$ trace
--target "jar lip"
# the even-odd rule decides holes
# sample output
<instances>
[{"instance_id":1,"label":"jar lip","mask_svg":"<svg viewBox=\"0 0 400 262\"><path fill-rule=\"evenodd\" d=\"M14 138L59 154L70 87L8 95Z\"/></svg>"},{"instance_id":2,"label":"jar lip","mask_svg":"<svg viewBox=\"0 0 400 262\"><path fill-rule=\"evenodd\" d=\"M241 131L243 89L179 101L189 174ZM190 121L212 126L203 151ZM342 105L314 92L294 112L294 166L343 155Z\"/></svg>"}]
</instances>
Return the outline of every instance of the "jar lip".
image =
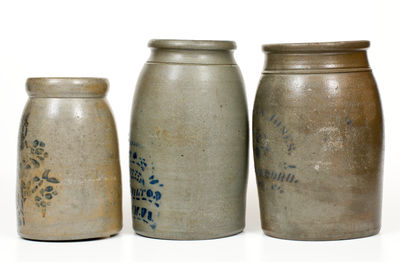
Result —
<instances>
[{"instance_id":1,"label":"jar lip","mask_svg":"<svg viewBox=\"0 0 400 262\"><path fill-rule=\"evenodd\" d=\"M316 52L325 53L343 51L352 51L363 50L367 49L370 45L370 41L366 40L360 40L356 41L348 41L326 42L321 42L299 43L293 43L271 44L266 44L261 47L264 52L289 53L311 53Z\"/></svg>"},{"instance_id":2,"label":"jar lip","mask_svg":"<svg viewBox=\"0 0 400 262\"><path fill-rule=\"evenodd\" d=\"M108 89L108 81L106 78L84 77L37 77L33 78L28 78L26 82L26 86L29 96L34 97L67 97L75 98L83 97L81 98L90 97L104 97Z\"/></svg>"},{"instance_id":3,"label":"jar lip","mask_svg":"<svg viewBox=\"0 0 400 262\"><path fill-rule=\"evenodd\" d=\"M232 50L236 49L236 43L233 41L206 40L191 40L169 39L153 39L148 42L148 47L157 48L171 49L194 50Z\"/></svg>"}]
</instances>

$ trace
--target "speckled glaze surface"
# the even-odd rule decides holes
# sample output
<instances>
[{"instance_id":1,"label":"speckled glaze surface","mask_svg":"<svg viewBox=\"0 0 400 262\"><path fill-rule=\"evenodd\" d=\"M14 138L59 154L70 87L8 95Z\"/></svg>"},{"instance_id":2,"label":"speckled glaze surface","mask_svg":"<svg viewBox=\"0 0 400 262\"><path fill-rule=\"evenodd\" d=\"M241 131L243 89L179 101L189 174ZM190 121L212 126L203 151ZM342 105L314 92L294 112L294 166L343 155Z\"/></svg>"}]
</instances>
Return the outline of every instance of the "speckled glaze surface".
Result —
<instances>
[{"instance_id":1,"label":"speckled glaze surface","mask_svg":"<svg viewBox=\"0 0 400 262\"><path fill-rule=\"evenodd\" d=\"M151 55L142 72L137 84L132 113L130 145L130 168L133 226L137 233L148 237L168 239L207 239L228 236L241 232L245 224L245 204L248 164L248 120L245 93L240 71L233 58L234 42L224 41L156 40L152 40L149 44Z\"/></svg>"},{"instance_id":2,"label":"speckled glaze surface","mask_svg":"<svg viewBox=\"0 0 400 262\"><path fill-rule=\"evenodd\" d=\"M18 151L17 207L18 223L18 233L25 238L39 240L74 240L107 237L118 233L122 226L121 193L121 181L118 144L115 123L104 97L108 87L107 79L85 78L31 78L26 81L29 98L23 114L20 129Z\"/></svg>"},{"instance_id":3,"label":"speckled glaze surface","mask_svg":"<svg viewBox=\"0 0 400 262\"><path fill-rule=\"evenodd\" d=\"M253 149L261 213L262 228L266 234L274 237L301 240L331 240L357 238L373 235L379 232L381 224L382 169L383 159L383 126L382 111L377 86L368 63L366 49L370 46L368 41L265 45L266 61L256 96L253 113Z\"/></svg>"}]
</instances>

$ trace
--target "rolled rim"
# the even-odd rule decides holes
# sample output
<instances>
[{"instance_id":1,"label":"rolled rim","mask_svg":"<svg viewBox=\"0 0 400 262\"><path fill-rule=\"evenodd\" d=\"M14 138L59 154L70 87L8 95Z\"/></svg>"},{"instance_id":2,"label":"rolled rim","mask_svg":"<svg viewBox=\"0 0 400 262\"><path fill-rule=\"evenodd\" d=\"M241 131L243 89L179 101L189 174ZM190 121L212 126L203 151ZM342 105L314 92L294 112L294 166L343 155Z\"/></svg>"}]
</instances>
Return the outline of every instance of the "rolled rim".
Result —
<instances>
[{"instance_id":1,"label":"rolled rim","mask_svg":"<svg viewBox=\"0 0 400 262\"><path fill-rule=\"evenodd\" d=\"M189 40L167 39L153 39L149 41L148 46L152 48L180 49L193 50L232 50L236 49L236 43L233 41L227 41L205 40Z\"/></svg>"},{"instance_id":2,"label":"rolled rim","mask_svg":"<svg viewBox=\"0 0 400 262\"><path fill-rule=\"evenodd\" d=\"M28 94L32 97L104 97L108 89L108 80L104 78L84 77L36 77L34 78L28 78L26 82L26 86Z\"/></svg>"},{"instance_id":3,"label":"rolled rim","mask_svg":"<svg viewBox=\"0 0 400 262\"><path fill-rule=\"evenodd\" d=\"M327 42L322 42L300 43L293 43L271 44L266 44L262 46L262 50L265 52L299 53L318 52L326 52L347 51L364 50L370 47L370 41L366 40L359 40L357 41L349 41Z\"/></svg>"}]
</instances>

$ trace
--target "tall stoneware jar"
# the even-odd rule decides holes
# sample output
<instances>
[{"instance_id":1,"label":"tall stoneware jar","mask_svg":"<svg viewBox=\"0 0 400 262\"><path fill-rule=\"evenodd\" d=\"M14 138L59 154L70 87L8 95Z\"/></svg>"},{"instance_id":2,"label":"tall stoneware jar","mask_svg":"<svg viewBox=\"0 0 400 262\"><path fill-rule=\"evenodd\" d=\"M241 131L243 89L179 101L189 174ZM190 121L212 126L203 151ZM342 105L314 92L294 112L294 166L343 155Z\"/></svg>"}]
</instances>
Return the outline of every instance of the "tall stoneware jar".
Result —
<instances>
[{"instance_id":1,"label":"tall stoneware jar","mask_svg":"<svg viewBox=\"0 0 400 262\"><path fill-rule=\"evenodd\" d=\"M245 222L245 202L248 166L248 120L245 93L241 74L233 56L234 42L226 41L156 40L151 40L149 44L151 55L144 67L137 84L132 113L130 144L130 178L131 184L133 227L138 234L154 238L173 239L205 239L222 237L242 232Z\"/></svg>"},{"instance_id":2,"label":"tall stoneware jar","mask_svg":"<svg viewBox=\"0 0 400 262\"><path fill-rule=\"evenodd\" d=\"M24 110L20 128L19 137L17 196L18 232L24 238L40 240L73 240L106 237L118 233L122 227L121 208L121 183L118 144L115 123L107 103L104 98L108 87L107 79L87 78L29 78L27 82L28 101Z\"/></svg>"},{"instance_id":3,"label":"tall stoneware jar","mask_svg":"<svg viewBox=\"0 0 400 262\"><path fill-rule=\"evenodd\" d=\"M381 216L382 169L383 155L383 125L381 105L377 86L368 63L366 49L370 46L368 41L264 45L263 49L266 54L266 60L255 101L253 115L253 148L261 213L262 227L265 234L280 238L303 240L330 240L356 238L377 234L380 230Z\"/></svg>"}]
</instances>

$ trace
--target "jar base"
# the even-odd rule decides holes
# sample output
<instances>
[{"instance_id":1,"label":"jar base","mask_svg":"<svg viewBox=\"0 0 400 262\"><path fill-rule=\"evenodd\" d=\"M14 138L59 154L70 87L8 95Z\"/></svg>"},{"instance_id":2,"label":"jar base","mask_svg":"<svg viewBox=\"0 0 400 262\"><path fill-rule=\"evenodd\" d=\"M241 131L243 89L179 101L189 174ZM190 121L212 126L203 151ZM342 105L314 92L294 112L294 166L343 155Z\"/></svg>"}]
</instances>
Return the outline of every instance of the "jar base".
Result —
<instances>
[{"instance_id":1,"label":"jar base","mask_svg":"<svg viewBox=\"0 0 400 262\"><path fill-rule=\"evenodd\" d=\"M288 240L307 241L326 241L343 240L347 240L361 238L368 237L376 235L380 232L380 227L374 229L366 231L358 232L353 232L334 235L330 234L324 235L304 235L302 236L298 234L299 235L286 235L278 232L274 232L263 229L264 234L271 237Z\"/></svg>"},{"instance_id":2,"label":"jar base","mask_svg":"<svg viewBox=\"0 0 400 262\"><path fill-rule=\"evenodd\" d=\"M199 233L177 232L170 232L156 233L152 233L135 230L136 234L140 235L141 236L150 238L168 240L207 240L228 237L239 234L239 233L243 232L243 228L229 232L217 233Z\"/></svg>"},{"instance_id":3,"label":"jar base","mask_svg":"<svg viewBox=\"0 0 400 262\"><path fill-rule=\"evenodd\" d=\"M25 234L20 232L18 233L20 237L27 240L42 241L56 242L61 241L59 242L66 241L78 241L95 240L108 238L112 237L116 235L120 232L121 229L120 229L108 232L103 232L89 233L80 235L62 236L47 236L33 235Z\"/></svg>"}]
</instances>

